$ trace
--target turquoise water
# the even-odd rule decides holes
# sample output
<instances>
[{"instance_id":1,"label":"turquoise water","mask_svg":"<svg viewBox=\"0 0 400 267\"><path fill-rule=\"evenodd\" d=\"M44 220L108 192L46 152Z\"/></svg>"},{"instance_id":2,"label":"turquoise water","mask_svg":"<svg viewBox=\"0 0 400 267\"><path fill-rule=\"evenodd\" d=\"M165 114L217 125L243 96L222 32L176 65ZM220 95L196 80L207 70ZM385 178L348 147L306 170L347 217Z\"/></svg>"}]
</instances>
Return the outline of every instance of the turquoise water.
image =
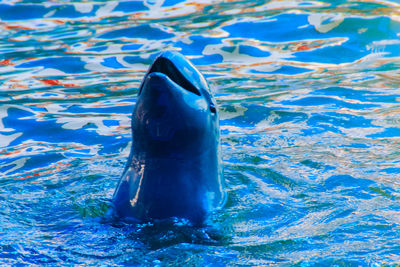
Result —
<instances>
[{"instance_id":1,"label":"turquoise water","mask_svg":"<svg viewBox=\"0 0 400 267\"><path fill-rule=\"evenodd\" d=\"M375 266L400 263L400 5L394 1L365 0L355 1L162 1L49 2L3 1L0 8L0 264L97 265L128 265L165 266L169 265L228 266L280 265L285 266ZM156 55L166 49L179 51L190 59L207 78L219 105L224 169L228 201L223 209L211 215L208 227L196 229L180 221L166 225L126 225L108 220L106 214L112 195L125 164L130 148L130 117L142 77Z\"/></svg>"}]
</instances>

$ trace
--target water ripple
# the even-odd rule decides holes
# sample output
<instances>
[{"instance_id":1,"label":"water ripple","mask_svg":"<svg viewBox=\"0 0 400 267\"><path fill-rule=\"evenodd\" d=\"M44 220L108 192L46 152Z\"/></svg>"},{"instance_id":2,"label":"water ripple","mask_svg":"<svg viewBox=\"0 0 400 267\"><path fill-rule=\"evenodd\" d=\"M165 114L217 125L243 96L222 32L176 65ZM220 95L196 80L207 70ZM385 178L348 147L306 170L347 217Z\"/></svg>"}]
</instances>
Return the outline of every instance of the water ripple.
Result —
<instances>
[{"instance_id":1,"label":"water ripple","mask_svg":"<svg viewBox=\"0 0 400 267\"><path fill-rule=\"evenodd\" d=\"M0 2L0 207L0 264L55 265L168 265L273 265L391 265L399 262L399 154L400 118L399 91L400 79L399 4L394 1L190 1L169 0L70 2L17 1ZM195 229L178 220L166 225L123 225L106 218L109 202L130 150L130 117L141 80L155 56L164 49L180 50L204 73L214 91L219 106L223 157L228 199L224 209L211 215L209 228Z\"/></svg>"}]
</instances>

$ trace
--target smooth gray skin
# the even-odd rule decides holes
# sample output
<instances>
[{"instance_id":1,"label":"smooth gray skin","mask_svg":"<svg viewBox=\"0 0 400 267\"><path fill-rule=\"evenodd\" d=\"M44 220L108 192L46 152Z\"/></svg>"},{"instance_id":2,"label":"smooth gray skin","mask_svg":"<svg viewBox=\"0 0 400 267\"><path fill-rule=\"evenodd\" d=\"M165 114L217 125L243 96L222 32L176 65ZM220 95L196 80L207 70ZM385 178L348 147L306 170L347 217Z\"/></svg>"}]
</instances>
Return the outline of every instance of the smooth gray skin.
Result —
<instances>
[{"instance_id":1,"label":"smooth gray skin","mask_svg":"<svg viewBox=\"0 0 400 267\"><path fill-rule=\"evenodd\" d=\"M164 52L156 59L143 80L132 116L132 147L126 168L117 187L113 197L113 202L118 215L128 220L149 221L156 219L165 219L173 217L186 218L194 224L202 224L211 210L221 207L225 201L219 151L220 144L218 115L215 106L215 101L204 78L196 68L184 57L180 54L175 52Z\"/></svg>"}]
</instances>

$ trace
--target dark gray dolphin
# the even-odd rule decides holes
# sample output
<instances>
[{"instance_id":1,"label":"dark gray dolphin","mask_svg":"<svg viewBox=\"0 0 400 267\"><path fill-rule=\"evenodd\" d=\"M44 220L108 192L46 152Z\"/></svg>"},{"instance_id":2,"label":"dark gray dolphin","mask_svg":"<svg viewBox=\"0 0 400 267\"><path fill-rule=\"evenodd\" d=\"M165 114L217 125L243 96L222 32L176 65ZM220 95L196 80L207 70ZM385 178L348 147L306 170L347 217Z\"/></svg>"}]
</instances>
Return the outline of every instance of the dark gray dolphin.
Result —
<instances>
[{"instance_id":1,"label":"dark gray dolphin","mask_svg":"<svg viewBox=\"0 0 400 267\"><path fill-rule=\"evenodd\" d=\"M202 224L210 211L223 205L225 199L219 153L219 128L218 113L214 99L205 79L197 69L183 56L176 52L167 51L157 57L145 76L140 88L137 101L132 116L132 146L128 162L113 197L114 210L121 217L141 221L150 221L156 219L164 219L174 217L187 219L194 224Z\"/></svg>"}]
</instances>

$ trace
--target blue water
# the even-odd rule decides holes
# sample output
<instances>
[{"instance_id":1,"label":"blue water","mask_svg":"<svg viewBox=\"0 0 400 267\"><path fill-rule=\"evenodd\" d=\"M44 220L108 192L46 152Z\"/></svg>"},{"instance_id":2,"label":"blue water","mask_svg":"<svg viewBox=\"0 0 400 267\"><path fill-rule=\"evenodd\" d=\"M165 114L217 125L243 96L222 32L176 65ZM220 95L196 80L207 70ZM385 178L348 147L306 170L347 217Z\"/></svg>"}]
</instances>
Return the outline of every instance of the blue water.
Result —
<instances>
[{"instance_id":1,"label":"blue water","mask_svg":"<svg viewBox=\"0 0 400 267\"><path fill-rule=\"evenodd\" d=\"M37 264L61 265L232 266L278 265L287 266L375 266L400 263L400 4L395 1L371 0L349 1L239 1L205 0L196 2L173 0L69 2L16 1L0 2L0 265ZM190 59L208 79L219 104L224 170L228 200L223 209L211 215L208 226L198 229L178 220L169 224L126 225L108 220L106 214L112 195L125 164L130 149L130 117L142 77L156 55L166 49L179 51Z\"/></svg>"}]
</instances>

